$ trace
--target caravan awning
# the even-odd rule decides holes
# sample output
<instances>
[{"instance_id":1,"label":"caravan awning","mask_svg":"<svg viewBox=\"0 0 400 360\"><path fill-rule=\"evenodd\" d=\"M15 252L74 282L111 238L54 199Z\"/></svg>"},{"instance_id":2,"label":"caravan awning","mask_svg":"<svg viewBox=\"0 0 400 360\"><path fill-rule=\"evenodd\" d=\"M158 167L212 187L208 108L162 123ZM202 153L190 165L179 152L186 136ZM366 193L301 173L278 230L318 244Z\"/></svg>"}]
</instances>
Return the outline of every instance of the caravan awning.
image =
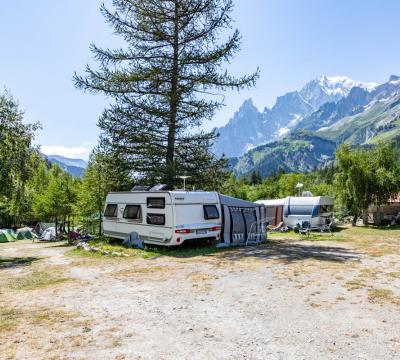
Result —
<instances>
[{"instance_id":1,"label":"caravan awning","mask_svg":"<svg viewBox=\"0 0 400 360\"><path fill-rule=\"evenodd\" d=\"M243 200L220 194L219 193L220 201L221 205L226 205L232 207L247 207L252 208L259 207L263 207L263 205Z\"/></svg>"}]
</instances>

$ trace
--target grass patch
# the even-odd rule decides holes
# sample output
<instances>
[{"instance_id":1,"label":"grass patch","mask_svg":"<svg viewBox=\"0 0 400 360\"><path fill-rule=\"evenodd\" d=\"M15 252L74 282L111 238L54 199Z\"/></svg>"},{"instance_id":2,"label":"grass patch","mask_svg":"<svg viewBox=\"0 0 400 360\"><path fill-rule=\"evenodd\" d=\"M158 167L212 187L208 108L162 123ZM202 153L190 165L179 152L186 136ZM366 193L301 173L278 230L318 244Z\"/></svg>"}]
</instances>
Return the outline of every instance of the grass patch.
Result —
<instances>
[{"instance_id":1,"label":"grass patch","mask_svg":"<svg viewBox=\"0 0 400 360\"><path fill-rule=\"evenodd\" d=\"M21 312L15 309L11 308L0 308L0 333L1 333L14 330L17 326L19 322L19 320L21 316Z\"/></svg>"},{"instance_id":2,"label":"grass patch","mask_svg":"<svg viewBox=\"0 0 400 360\"><path fill-rule=\"evenodd\" d=\"M66 252L65 255L77 257L96 258L114 258L117 256L110 254L104 254L100 252L92 251L86 251L82 249L76 248L77 249L73 249Z\"/></svg>"},{"instance_id":3,"label":"grass patch","mask_svg":"<svg viewBox=\"0 0 400 360\"><path fill-rule=\"evenodd\" d=\"M394 295L393 291L389 289L375 288L370 288L368 291L368 298L371 303L384 303L389 302L396 305L400 305L400 297L395 295Z\"/></svg>"},{"instance_id":4,"label":"grass patch","mask_svg":"<svg viewBox=\"0 0 400 360\"><path fill-rule=\"evenodd\" d=\"M75 319L80 314L73 312L70 313L63 310L55 310L42 308L31 312L27 314L28 319L31 324L36 325L41 325L45 324L49 325L63 323L67 321Z\"/></svg>"},{"instance_id":5,"label":"grass patch","mask_svg":"<svg viewBox=\"0 0 400 360\"><path fill-rule=\"evenodd\" d=\"M354 279L347 282L346 281L345 287L346 287L348 291L359 290L359 289L363 289L367 286L364 281L363 281L359 279Z\"/></svg>"},{"instance_id":6,"label":"grass patch","mask_svg":"<svg viewBox=\"0 0 400 360\"><path fill-rule=\"evenodd\" d=\"M14 290L33 290L61 283L69 280L68 278L64 278L55 276L51 274L44 272L35 271L30 274L14 278L9 280L7 284L7 288Z\"/></svg>"},{"instance_id":7,"label":"grass patch","mask_svg":"<svg viewBox=\"0 0 400 360\"><path fill-rule=\"evenodd\" d=\"M346 236L340 232L335 231L331 233L322 233L315 231L310 232L309 235L304 235L296 233L293 231L286 232L272 232L268 233L268 239L273 241L274 240L289 240L296 241L300 240L317 241L335 241L339 242L346 241Z\"/></svg>"},{"instance_id":8,"label":"grass patch","mask_svg":"<svg viewBox=\"0 0 400 360\"><path fill-rule=\"evenodd\" d=\"M40 260L40 258L38 257L4 257L0 256L0 269L16 267L22 266L26 266L30 265L34 262Z\"/></svg>"},{"instance_id":9,"label":"grass patch","mask_svg":"<svg viewBox=\"0 0 400 360\"><path fill-rule=\"evenodd\" d=\"M25 325L29 324L32 325L36 325L40 326L45 325L51 326L51 325L63 323L74 319L80 314L76 312L72 313L61 310L57 310L42 308L36 309L32 311L27 311L14 308L0 308L0 333L13 332L20 324Z\"/></svg>"},{"instance_id":10,"label":"grass patch","mask_svg":"<svg viewBox=\"0 0 400 360\"><path fill-rule=\"evenodd\" d=\"M116 257L116 254L102 252L112 252L122 254L131 257L138 257L146 259L162 256L169 257L184 258L188 258L200 256L205 256L231 250L233 248L226 248L220 249L213 246L204 245L195 247L190 244L184 244L174 247L166 248L168 247L147 247L144 249L126 248L121 243L111 242L108 240L103 238L98 240L91 240L88 244L99 249L99 251L86 251L82 249L74 249L66 252L66 255L96 258L109 258Z\"/></svg>"}]
</instances>

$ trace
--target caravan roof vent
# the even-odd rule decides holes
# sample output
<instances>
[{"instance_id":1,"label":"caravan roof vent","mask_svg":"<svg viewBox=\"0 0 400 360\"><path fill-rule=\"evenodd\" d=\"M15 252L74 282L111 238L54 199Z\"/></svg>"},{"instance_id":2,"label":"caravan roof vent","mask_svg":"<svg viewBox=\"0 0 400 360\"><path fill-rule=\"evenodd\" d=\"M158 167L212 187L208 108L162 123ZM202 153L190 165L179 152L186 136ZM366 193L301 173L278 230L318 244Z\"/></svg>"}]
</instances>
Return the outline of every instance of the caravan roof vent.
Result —
<instances>
[{"instance_id":1,"label":"caravan roof vent","mask_svg":"<svg viewBox=\"0 0 400 360\"><path fill-rule=\"evenodd\" d=\"M148 191L161 191L166 190L168 186L165 184L158 184L154 186Z\"/></svg>"},{"instance_id":2,"label":"caravan roof vent","mask_svg":"<svg viewBox=\"0 0 400 360\"><path fill-rule=\"evenodd\" d=\"M147 186L137 185L133 187L131 191L136 192L144 191L148 191L150 190L150 186Z\"/></svg>"},{"instance_id":3,"label":"caravan roof vent","mask_svg":"<svg viewBox=\"0 0 400 360\"><path fill-rule=\"evenodd\" d=\"M303 197L313 197L313 194L309 191L304 191L302 194Z\"/></svg>"}]
</instances>

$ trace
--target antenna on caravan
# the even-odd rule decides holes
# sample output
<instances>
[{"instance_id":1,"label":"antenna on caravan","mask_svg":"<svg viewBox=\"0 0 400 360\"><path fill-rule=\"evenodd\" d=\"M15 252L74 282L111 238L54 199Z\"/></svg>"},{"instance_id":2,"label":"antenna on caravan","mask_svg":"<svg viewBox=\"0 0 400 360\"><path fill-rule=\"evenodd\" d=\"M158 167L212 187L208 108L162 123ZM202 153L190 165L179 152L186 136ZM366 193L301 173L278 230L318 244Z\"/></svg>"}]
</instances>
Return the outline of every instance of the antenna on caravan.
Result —
<instances>
[{"instance_id":1,"label":"antenna on caravan","mask_svg":"<svg viewBox=\"0 0 400 360\"><path fill-rule=\"evenodd\" d=\"M301 193L301 189L305 186L301 183L297 183L295 187L295 189L298 189L299 195L299 197Z\"/></svg>"},{"instance_id":2,"label":"antenna on caravan","mask_svg":"<svg viewBox=\"0 0 400 360\"><path fill-rule=\"evenodd\" d=\"M177 177L183 180L183 189L185 192L186 188L186 180L192 177L190 176L179 176Z\"/></svg>"}]
</instances>

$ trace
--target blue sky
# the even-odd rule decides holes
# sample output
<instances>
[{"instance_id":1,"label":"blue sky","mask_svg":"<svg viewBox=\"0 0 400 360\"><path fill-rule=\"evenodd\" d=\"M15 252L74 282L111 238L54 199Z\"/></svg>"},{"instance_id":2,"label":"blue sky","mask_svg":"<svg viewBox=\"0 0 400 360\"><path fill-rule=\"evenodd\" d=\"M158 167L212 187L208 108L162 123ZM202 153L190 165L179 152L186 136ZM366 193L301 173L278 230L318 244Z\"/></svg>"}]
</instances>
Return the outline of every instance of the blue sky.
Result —
<instances>
[{"instance_id":1,"label":"blue sky","mask_svg":"<svg viewBox=\"0 0 400 360\"><path fill-rule=\"evenodd\" d=\"M242 50L229 67L232 73L239 74L261 68L261 77L256 87L239 93L226 92L226 107L217 114L212 122L204 125L207 129L225 124L246 98L252 97L259 109L272 105L276 97L288 91L299 88L308 81L321 75L346 75L356 80L379 82L385 82L391 74L400 74L400 29L398 17L400 13L400 0L236 0L234 16L237 26L242 34ZM119 42L105 23L98 10L102 0L30 0L4 1L0 1L0 86L9 89L24 110L28 121L40 121L44 129L37 134L36 141L45 152L85 158L98 138L97 120L108 101L103 96L86 94L74 88L72 82L74 70L81 74L86 63L93 64L88 46L92 42L104 47L111 47Z\"/></svg>"}]
</instances>

